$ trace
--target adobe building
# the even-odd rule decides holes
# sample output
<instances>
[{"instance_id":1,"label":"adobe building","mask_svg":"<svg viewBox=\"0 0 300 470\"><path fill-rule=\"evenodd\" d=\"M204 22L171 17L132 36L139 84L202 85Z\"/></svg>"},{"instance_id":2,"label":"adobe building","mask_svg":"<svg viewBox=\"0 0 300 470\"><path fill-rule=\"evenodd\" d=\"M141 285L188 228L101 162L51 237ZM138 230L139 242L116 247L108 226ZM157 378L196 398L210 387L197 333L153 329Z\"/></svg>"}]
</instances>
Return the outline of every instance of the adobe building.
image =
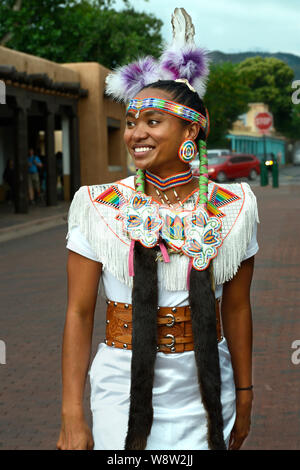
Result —
<instances>
[{"instance_id":1,"label":"adobe building","mask_svg":"<svg viewBox=\"0 0 300 470\"><path fill-rule=\"evenodd\" d=\"M231 142L231 150L240 153L250 153L255 155L260 159L264 158L264 154L270 154L272 153L279 158L281 164L285 164L286 144L286 138L278 134L272 125L265 135L262 135L256 127L255 122L255 118L258 113L270 112L267 104L261 103L249 103L249 107L248 112L240 116L238 120L233 123L232 129L228 133L227 137Z\"/></svg>"},{"instance_id":2,"label":"adobe building","mask_svg":"<svg viewBox=\"0 0 300 470\"><path fill-rule=\"evenodd\" d=\"M81 186L115 181L127 176L127 155L123 141L125 107L104 96L104 82L109 70L97 63L58 64L47 60L0 46L0 82L6 96L0 100L0 201L4 200L4 188L3 173L9 159L13 160L14 166L15 196L15 211L19 213L28 213L28 151L32 147L44 163L45 200L47 205L56 205L58 201L57 188L60 180L63 188L63 199L71 200L76 190Z\"/></svg>"}]
</instances>

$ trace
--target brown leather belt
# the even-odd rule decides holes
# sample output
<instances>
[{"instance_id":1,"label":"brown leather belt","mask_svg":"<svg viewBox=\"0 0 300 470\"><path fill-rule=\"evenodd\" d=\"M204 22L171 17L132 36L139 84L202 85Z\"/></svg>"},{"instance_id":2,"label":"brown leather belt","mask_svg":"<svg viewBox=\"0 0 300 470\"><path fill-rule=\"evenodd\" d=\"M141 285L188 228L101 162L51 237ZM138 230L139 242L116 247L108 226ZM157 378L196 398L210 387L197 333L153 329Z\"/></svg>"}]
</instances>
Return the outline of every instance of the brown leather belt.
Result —
<instances>
[{"instance_id":1,"label":"brown leather belt","mask_svg":"<svg viewBox=\"0 0 300 470\"><path fill-rule=\"evenodd\" d=\"M188 305L183 307L158 307L157 315L158 339L157 350L166 353L174 353L186 351L190 351L194 349L192 332L191 314L191 310ZM132 349L132 305L124 303L107 300L106 335L105 343L110 346L129 350ZM219 343L222 339L221 330L219 301L216 299L216 317L217 339Z\"/></svg>"}]
</instances>

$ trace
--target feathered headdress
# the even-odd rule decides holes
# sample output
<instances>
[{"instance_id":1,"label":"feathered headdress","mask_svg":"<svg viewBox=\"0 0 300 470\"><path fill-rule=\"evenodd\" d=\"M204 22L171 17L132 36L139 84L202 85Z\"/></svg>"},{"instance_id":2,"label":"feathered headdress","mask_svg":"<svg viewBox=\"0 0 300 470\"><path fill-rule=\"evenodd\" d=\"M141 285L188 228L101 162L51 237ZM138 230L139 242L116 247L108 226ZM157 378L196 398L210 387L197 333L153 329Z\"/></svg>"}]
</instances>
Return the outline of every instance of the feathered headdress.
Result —
<instances>
[{"instance_id":1,"label":"feathered headdress","mask_svg":"<svg viewBox=\"0 0 300 470\"><path fill-rule=\"evenodd\" d=\"M194 42L195 30L191 18L183 8L176 8L172 16L173 40L171 44L165 48L159 60L157 60L150 56L147 56L127 65L118 68L107 76L106 81L106 93L118 101L126 102L133 98L145 86L160 80L174 80L183 81L203 99L206 89L206 83L209 71L209 66L208 51L202 48L197 47Z\"/></svg>"}]
</instances>

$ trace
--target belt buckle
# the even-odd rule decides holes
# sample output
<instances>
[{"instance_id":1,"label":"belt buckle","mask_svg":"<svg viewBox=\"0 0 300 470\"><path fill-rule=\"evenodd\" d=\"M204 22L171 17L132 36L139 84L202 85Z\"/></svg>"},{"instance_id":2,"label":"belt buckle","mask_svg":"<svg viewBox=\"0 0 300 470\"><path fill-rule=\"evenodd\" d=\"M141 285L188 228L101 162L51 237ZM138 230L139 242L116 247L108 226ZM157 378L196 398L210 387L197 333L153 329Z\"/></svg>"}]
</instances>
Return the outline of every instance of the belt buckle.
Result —
<instances>
[{"instance_id":1,"label":"belt buckle","mask_svg":"<svg viewBox=\"0 0 300 470\"><path fill-rule=\"evenodd\" d=\"M172 340L173 341L169 344L165 344L163 345L167 347L167 348L171 349L172 352L176 352L174 351L176 350L174 346L176 341L175 336L171 334L168 334L163 337L167 338L171 338Z\"/></svg>"},{"instance_id":2,"label":"belt buckle","mask_svg":"<svg viewBox=\"0 0 300 470\"><path fill-rule=\"evenodd\" d=\"M166 318L170 318L172 319L171 322L166 324L165 326L169 327L173 327L175 323L175 316L173 314L169 313L170 314L166 314L165 317Z\"/></svg>"}]
</instances>

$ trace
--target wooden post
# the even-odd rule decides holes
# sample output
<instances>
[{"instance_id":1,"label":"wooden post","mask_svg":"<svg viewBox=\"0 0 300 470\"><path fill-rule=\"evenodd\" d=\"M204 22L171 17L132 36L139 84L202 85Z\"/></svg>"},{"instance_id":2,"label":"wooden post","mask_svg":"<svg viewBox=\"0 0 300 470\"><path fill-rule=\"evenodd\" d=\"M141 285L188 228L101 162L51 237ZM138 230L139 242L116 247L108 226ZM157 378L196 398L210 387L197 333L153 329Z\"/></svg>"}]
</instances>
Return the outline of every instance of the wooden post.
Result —
<instances>
[{"instance_id":1,"label":"wooden post","mask_svg":"<svg viewBox=\"0 0 300 470\"><path fill-rule=\"evenodd\" d=\"M57 205L57 181L56 172L55 147L54 130L55 132L55 116L54 109L48 106L48 110L45 117L45 135L46 171L46 189L47 187L46 196L46 202L47 206Z\"/></svg>"},{"instance_id":2,"label":"wooden post","mask_svg":"<svg viewBox=\"0 0 300 470\"><path fill-rule=\"evenodd\" d=\"M18 100L15 110L14 122L15 126L15 186L16 190L15 199L15 213L28 213L28 119L27 112L28 108L26 100Z\"/></svg>"},{"instance_id":3,"label":"wooden post","mask_svg":"<svg viewBox=\"0 0 300 470\"><path fill-rule=\"evenodd\" d=\"M77 113L73 111L72 115L70 117L70 161L71 165L70 186L70 196L72 200L75 192L79 189L80 185L80 166L79 143L79 125L78 120Z\"/></svg>"}]
</instances>

